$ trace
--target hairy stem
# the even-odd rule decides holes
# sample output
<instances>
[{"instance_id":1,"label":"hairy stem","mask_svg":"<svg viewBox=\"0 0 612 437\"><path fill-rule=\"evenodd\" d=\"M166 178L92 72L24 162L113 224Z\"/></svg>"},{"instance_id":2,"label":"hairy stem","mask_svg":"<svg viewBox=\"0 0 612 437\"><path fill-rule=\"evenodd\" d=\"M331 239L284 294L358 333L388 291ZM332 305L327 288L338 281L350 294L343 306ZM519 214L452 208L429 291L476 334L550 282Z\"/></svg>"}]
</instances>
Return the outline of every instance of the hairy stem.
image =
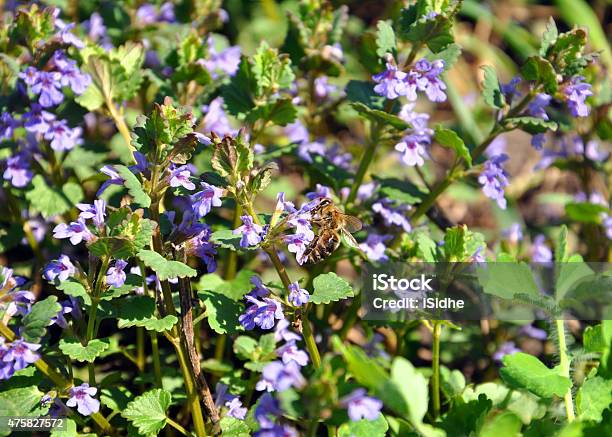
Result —
<instances>
[{"instance_id":1,"label":"hairy stem","mask_svg":"<svg viewBox=\"0 0 612 437\"><path fill-rule=\"evenodd\" d=\"M560 370L560 374L570 379L571 382L570 369L570 363L569 361L565 333L564 320L556 320L556 324L560 362L559 364ZM575 417L574 407L572 395L572 387L571 384L564 396L564 401L568 423L574 421Z\"/></svg>"},{"instance_id":2,"label":"hairy stem","mask_svg":"<svg viewBox=\"0 0 612 437\"><path fill-rule=\"evenodd\" d=\"M110 257L106 256L102 258L91 300L92 302L88 312L88 320L84 345L86 346L96 335L96 322L97 310L99 302L99 297L102 291L104 281L104 277L110 261ZM92 386L96 386L95 369L95 360L88 364L89 378L89 384Z\"/></svg>"}]
</instances>

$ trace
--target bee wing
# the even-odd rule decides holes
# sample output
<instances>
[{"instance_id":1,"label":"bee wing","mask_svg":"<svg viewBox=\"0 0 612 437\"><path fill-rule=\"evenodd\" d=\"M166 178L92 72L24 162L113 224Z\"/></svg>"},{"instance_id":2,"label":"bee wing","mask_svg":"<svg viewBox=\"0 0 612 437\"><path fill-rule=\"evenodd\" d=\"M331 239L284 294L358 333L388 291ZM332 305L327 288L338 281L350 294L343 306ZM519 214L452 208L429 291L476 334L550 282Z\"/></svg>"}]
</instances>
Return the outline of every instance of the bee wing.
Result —
<instances>
[{"instance_id":1,"label":"bee wing","mask_svg":"<svg viewBox=\"0 0 612 437\"><path fill-rule=\"evenodd\" d=\"M348 232L351 233L357 232L362 229L362 224L361 220L354 216L343 214L343 218L345 223L345 227Z\"/></svg>"}]
</instances>

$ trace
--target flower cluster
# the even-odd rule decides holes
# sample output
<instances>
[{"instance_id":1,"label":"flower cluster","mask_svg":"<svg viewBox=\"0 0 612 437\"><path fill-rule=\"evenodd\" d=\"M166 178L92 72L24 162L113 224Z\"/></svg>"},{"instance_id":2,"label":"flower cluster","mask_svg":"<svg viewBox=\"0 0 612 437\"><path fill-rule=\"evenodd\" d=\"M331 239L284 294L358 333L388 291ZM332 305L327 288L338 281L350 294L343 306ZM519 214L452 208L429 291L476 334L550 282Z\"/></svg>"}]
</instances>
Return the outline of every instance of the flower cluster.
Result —
<instances>
[{"instance_id":1,"label":"flower cluster","mask_svg":"<svg viewBox=\"0 0 612 437\"><path fill-rule=\"evenodd\" d=\"M386 70L371 77L377 84L374 88L375 92L389 99L395 99L401 96L405 96L410 101L415 101L417 98L417 91L424 92L429 100L433 102L442 102L446 100L446 95L444 91L447 87L439 77L445 68L445 64L443 60L435 60L431 62L424 58L416 62L413 68L406 73L399 68L392 57L389 57L386 66Z\"/></svg>"},{"instance_id":2,"label":"flower cluster","mask_svg":"<svg viewBox=\"0 0 612 437\"><path fill-rule=\"evenodd\" d=\"M504 196L504 189L509 183L506 172L502 166L504 162L508 159L507 155L503 154L492 157L484 163L484 168L479 177L478 180L482 187L483 193L488 197L496 201L498 205L501 209L505 209L507 205L507 202Z\"/></svg>"}]
</instances>

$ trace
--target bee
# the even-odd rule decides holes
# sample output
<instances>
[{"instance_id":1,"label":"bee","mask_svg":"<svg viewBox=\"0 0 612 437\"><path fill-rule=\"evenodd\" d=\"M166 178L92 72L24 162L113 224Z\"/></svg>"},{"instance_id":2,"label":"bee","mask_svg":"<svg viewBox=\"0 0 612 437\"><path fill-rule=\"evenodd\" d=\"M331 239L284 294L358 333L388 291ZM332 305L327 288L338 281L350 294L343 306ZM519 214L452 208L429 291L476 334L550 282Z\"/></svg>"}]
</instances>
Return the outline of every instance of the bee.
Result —
<instances>
[{"instance_id":1,"label":"bee","mask_svg":"<svg viewBox=\"0 0 612 437\"><path fill-rule=\"evenodd\" d=\"M331 255L340 246L342 235L346 238L352 246L358 247L358 244L351 234L358 231L362 228L362 222L356 217L345 214L328 198L323 198L311 211L311 223L319 229L315 236L306 249L302 258L305 262L313 264L321 261Z\"/></svg>"}]
</instances>

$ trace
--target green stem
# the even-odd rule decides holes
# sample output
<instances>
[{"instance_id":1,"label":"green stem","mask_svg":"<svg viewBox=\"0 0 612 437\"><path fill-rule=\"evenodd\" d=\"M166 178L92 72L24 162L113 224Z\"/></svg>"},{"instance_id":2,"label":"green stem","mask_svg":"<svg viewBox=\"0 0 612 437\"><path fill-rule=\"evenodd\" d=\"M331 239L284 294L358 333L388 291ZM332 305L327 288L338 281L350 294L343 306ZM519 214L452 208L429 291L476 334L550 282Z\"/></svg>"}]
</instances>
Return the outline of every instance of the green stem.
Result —
<instances>
[{"instance_id":1,"label":"green stem","mask_svg":"<svg viewBox=\"0 0 612 437\"><path fill-rule=\"evenodd\" d=\"M128 127L123 116L117 109L113 101L109 99L106 101L106 105L109 112L114 121L117 128L127 145L132 157L133 162L135 162L133 156L135 149L132 144L132 140L129 128Z\"/></svg>"},{"instance_id":2,"label":"green stem","mask_svg":"<svg viewBox=\"0 0 612 437\"><path fill-rule=\"evenodd\" d=\"M375 123L372 127L370 138L363 154L349 194L346 203L348 205L352 205L356 198L359 187L361 186L366 173L374 157L379 140L380 128L379 124Z\"/></svg>"},{"instance_id":3,"label":"green stem","mask_svg":"<svg viewBox=\"0 0 612 437\"><path fill-rule=\"evenodd\" d=\"M433 322L433 332L432 355L432 400L434 412L434 418L439 418L441 406L440 401L440 339L442 324L441 326L441 321L435 320Z\"/></svg>"},{"instance_id":4,"label":"green stem","mask_svg":"<svg viewBox=\"0 0 612 437\"><path fill-rule=\"evenodd\" d=\"M307 306L303 314L302 319L303 336L307 350L315 368L318 369L321 364L321 360L320 355L312 330L308 316L308 310L309 306Z\"/></svg>"},{"instance_id":5,"label":"green stem","mask_svg":"<svg viewBox=\"0 0 612 437\"><path fill-rule=\"evenodd\" d=\"M565 336L564 320L555 320L556 324L560 362L559 365L561 375L571 379L570 372L570 364L567 351L566 337ZM567 418L568 422L573 422L575 418L574 406L572 396L572 387L571 384L564 396L564 400Z\"/></svg>"},{"instance_id":6,"label":"green stem","mask_svg":"<svg viewBox=\"0 0 612 437\"><path fill-rule=\"evenodd\" d=\"M145 358L144 335L144 328L138 327L136 332L137 336L137 356L136 358L137 366L140 372L143 372L145 367Z\"/></svg>"},{"instance_id":7,"label":"green stem","mask_svg":"<svg viewBox=\"0 0 612 437\"><path fill-rule=\"evenodd\" d=\"M186 436L190 436L190 433L183 427L179 424L168 417L166 419L167 423L177 430L182 434Z\"/></svg>"},{"instance_id":8,"label":"green stem","mask_svg":"<svg viewBox=\"0 0 612 437\"><path fill-rule=\"evenodd\" d=\"M157 332L153 331L150 334L151 341L152 355L154 374L157 387L162 388L163 387L160 358Z\"/></svg>"}]
</instances>

